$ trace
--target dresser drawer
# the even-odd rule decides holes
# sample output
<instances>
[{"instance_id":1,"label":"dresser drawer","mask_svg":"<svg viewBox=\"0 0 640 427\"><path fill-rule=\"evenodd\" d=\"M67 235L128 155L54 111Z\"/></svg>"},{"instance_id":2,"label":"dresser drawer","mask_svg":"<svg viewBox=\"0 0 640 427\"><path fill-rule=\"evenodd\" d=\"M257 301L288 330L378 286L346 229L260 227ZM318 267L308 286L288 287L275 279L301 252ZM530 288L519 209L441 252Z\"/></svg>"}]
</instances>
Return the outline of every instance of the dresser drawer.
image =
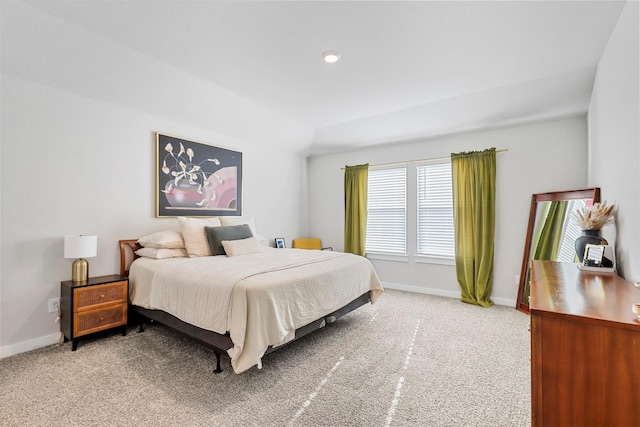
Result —
<instances>
[{"instance_id":1,"label":"dresser drawer","mask_svg":"<svg viewBox=\"0 0 640 427\"><path fill-rule=\"evenodd\" d=\"M127 324L127 304L125 303L98 309L79 312L74 314L74 337L76 337L111 328Z\"/></svg>"},{"instance_id":2,"label":"dresser drawer","mask_svg":"<svg viewBox=\"0 0 640 427\"><path fill-rule=\"evenodd\" d=\"M127 281L120 281L101 285L86 287L79 287L75 289L73 312L88 310L92 310L106 305L127 302Z\"/></svg>"}]
</instances>

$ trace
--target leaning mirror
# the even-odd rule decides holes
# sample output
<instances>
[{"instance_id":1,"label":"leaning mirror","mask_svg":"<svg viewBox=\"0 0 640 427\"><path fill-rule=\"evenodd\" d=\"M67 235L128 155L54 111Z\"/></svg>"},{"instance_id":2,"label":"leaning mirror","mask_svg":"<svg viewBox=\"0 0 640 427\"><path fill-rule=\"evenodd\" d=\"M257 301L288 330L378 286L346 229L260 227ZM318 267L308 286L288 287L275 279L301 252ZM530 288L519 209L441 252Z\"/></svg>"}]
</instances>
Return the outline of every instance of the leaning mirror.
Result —
<instances>
[{"instance_id":1,"label":"leaning mirror","mask_svg":"<svg viewBox=\"0 0 640 427\"><path fill-rule=\"evenodd\" d=\"M564 262L576 262L576 255L574 242L581 232L581 228L577 223L575 211L591 204L600 202L600 188L589 188L582 190L562 191L536 194L532 195L529 221L526 234L516 307L520 311L529 313L530 275L531 260L548 260Z\"/></svg>"}]
</instances>

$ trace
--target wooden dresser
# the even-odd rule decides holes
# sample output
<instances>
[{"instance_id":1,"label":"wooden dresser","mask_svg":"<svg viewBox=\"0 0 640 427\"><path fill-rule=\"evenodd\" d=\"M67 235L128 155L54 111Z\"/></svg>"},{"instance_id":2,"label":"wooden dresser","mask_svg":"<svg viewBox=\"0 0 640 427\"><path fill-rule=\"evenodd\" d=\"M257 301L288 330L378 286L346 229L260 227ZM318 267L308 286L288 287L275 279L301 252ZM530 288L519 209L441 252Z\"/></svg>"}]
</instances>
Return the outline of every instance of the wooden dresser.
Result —
<instances>
[{"instance_id":1,"label":"wooden dresser","mask_svg":"<svg viewBox=\"0 0 640 427\"><path fill-rule=\"evenodd\" d=\"M640 291L629 282L612 273L579 271L576 264L547 261L533 261L530 304L531 326L532 426L640 426L640 323L630 309L633 303L640 303Z\"/></svg>"}]
</instances>

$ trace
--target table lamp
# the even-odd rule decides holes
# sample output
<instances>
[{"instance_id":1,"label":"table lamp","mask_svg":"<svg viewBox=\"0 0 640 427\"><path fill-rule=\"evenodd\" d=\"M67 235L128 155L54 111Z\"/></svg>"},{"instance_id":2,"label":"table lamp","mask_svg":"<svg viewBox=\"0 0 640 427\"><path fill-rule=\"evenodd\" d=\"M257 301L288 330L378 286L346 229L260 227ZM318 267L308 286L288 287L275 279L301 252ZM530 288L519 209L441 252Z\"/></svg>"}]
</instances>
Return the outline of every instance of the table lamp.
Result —
<instances>
[{"instance_id":1,"label":"table lamp","mask_svg":"<svg viewBox=\"0 0 640 427\"><path fill-rule=\"evenodd\" d=\"M88 262L85 258L97 256L97 235L66 235L64 238L64 258L76 258L72 265L72 282L82 282L88 280L88 271L89 267Z\"/></svg>"}]
</instances>

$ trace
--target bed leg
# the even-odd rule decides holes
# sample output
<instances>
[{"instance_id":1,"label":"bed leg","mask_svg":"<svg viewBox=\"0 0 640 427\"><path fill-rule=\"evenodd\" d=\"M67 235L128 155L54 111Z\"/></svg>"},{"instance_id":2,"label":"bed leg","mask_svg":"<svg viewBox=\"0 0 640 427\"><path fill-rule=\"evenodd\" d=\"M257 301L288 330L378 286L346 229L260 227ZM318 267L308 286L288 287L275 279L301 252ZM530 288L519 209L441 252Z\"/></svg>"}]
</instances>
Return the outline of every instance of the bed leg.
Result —
<instances>
[{"instance_id":1,"label":"bed leg","mask_svg":"<svg viewBox=\"0 0 640 427\"><path fill-rule=\"evenodd\" d=\"M144 332L144 323L142 319L140 319L138 331L138 333L140 333Z\"/></svg>"},{"instance_id":2,"label":"bed leg","mask_svg":"<svg viewBox=\"0 0 640 427\"><path fill-rule=\"evenodd\" d=\"M217 352L215 352L216 358L216 368L214 371L215 374L218 374L222 372L221 365L221 354Z\"/></svg>"}]
</instances>

